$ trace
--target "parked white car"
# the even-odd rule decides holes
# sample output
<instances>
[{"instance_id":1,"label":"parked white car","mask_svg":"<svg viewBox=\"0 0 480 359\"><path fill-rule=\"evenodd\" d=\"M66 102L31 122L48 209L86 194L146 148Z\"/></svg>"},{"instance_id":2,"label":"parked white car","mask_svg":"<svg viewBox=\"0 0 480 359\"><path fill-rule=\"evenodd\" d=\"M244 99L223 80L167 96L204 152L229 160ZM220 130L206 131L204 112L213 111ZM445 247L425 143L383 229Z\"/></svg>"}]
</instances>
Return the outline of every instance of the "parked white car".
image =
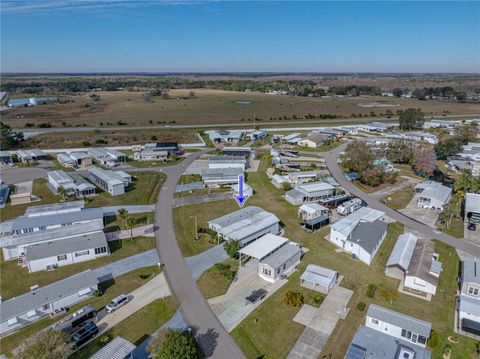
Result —
<instances>
[{"instance_id":1,"label":"parked white car","mask_svg":"<svg viewBox=\"0 0 480 359\"><path fill-rule=\"evenodd\" d=\"M122 294L113 299L105 308L108 313L112 313L113 312L124 305L128 303L129 301L128 297Z\"/></svg>"}]
</instances>

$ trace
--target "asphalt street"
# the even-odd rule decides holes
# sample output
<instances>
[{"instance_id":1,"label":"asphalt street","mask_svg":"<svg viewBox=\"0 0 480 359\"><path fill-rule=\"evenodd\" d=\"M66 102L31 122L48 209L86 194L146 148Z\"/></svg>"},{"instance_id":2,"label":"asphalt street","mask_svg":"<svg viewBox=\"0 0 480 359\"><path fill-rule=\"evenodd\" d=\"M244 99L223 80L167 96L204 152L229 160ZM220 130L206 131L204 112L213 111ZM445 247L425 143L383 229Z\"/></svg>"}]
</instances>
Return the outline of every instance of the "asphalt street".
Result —
<instances>
[{"instance_id":1,"label":"asphalt street","mask_svg":"<svg viewBox=\"0 0 480 359\"><path fill-rule=\"evenodd\" d=\"M197 287L186 264L176 240L174 229L172 207L175 187L180 177L188 166L199 156L207 151L201 151L190 156L177 165L165 168L163 172L168 176L161 190L157 202L155 216L155 223L157 248L166 278L170 288L179 305L180 310L186 322L192 329L204 353L207 358L229 359L246 358L235 342L229 335L218 319Z\"/></svg>"},{"instance_id":2,"label":"asphalt street","mask_svg":"<svg viewBox=\"0 0 480 359\"><path fill-rule=\"evenodd\" d=\"M437 239L455 248L468 253L476 257L480 257L480 246L477 245L463 238L456 238L434 229L386 206L378 201L376 198L369 194L364 192L348 180L338 165L337 161L339 153L345 150L347 144L343 144L332 151L318 154L325 158L326 165L332 174L332 175L343 188L352 194L362 199L367 203L369 207L385 212L390 217L411 229L421 233L427 238Z\"/></svg>"}]
</instances>

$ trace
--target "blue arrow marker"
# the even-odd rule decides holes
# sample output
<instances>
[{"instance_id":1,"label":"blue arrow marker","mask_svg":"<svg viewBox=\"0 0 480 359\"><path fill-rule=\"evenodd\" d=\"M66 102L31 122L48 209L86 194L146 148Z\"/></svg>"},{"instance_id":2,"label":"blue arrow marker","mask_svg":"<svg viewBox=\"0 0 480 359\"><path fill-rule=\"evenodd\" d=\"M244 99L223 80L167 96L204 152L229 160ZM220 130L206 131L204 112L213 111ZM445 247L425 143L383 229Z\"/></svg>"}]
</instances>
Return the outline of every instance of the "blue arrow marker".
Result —
<instances>
[{"instance_id":1,"label":"blue arrow marker","mask_svg":"<svg viewBox=\"0 0 480 359\"><path fill-rule=\"evenodd\" d=\"M244 204L248 197L248 196L243 194L244 178L244 176L243 175L239 175L238 178L238 190L239 188L238 194L235 194L234 197L241 208Z\"/></svg>"}]
</instances>

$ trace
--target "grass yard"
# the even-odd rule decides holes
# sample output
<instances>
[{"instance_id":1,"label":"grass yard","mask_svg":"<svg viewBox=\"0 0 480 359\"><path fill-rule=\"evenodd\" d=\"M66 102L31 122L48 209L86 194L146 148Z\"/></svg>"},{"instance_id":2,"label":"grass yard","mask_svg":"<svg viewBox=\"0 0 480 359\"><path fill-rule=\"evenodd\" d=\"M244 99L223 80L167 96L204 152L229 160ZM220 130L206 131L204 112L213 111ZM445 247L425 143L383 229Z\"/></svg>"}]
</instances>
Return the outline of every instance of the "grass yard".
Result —
<instances>
[{"instance_id":1,"label":"grass yard","mask_svg":"<svg viewBox=\"0 0 480 359\"><path fill-rule=\"evenodd\" d=\"M441 228L442 231L452 236L459 238L463 238L464 236L464 225L463 218L461 214L461 211L459 211L459 217L457 218L454 217L450 222L450 226ZM461 208L463 199L460 199L458 195L453 195L451 201L453 205L454 203L457 207Z\"/></svg>"},{"instance_id":2,"label":"grass yard","mask_svg":"<svg viewBox=\"0 0 480 359\"><path fill-rule=\"evenodd\" d=\"M154 223L154 215L151 211L146 213L127 214L128 216L134 219L135 223L135 227L142 226ZM104 231L109 232L118 230L123 229L121 226L121 221L117 217L117 215L105 217L105 226Z\"/></svg>"},{"instance_id":3,"label":"grass yard","mask_svg":"<svg viewBox=\"0 0 480 359\"><path fill-rule=\"evenodd\" d=\"M378 252L372 265L368 266L344 253L335 253L335 246L324 239L330 229L324 229L314 233L305 232L297 226L297 209L280 197L281 192L272 185L265 173L266 164L263 160L259 172L249 175L249 182L257 193L262 193L262 196L254 196L248 200L248 205L257 205L276 214L285 226L285 236L303 245L310 250L303 259L298 271L289 278L289 282L245 319L231 334L249 358L256 358L263 355L265 359L285 357L304 328L291 320L299 309L286 306L280 303L283 295L289 289L306 290L299 287L299 277L309 262L339 271L345 277L341 285L356 291L349 305L352 310L345 321L340 321L324 348L323 354L335 358L343 358L357 327L363 323L365 312L359 312L356 308L358 302L373 303L429 321L440 335L440 344L433 349L433 358L440 359L449 335L453 335L453 323L455 303L456 281L459 265L459 259L454 249L440 242L436 242L436 250L443 265L443 270L436 296L429 302L403 294L392 304L380 295L382 290L396 291L400 282L384 275L385 264L399 234L403 233L403 226L397 223L389 225L389 232ZM470 358L475 348L475 341L460 336L458 344L452 344L452 358ZM372 299L366 297L366 289L371 282L378 286L377 295ZM230 212L225 208L224 213ZM275 333L271 334L274 327Z\"/></svg>"},{"instance_id":4,"label":"grass yard","mask_svg":"<svg viewBox=\"0 0 480 359\"><path fill-rule=\"evenodd\" d=\"M197 286L205 298L211 298L216 297L222 295L226 293L231 283L229 280L222 276L218 273L214 266L203 273L197 282ZM223 264L231 266L230 270L236 273L238 269L238 260L229 258L222 262Z\"/></svg>"},{"instance_id":5,"label":"grass yard","mask_svg":"<svg viewBox=\"0 0 480 359\"><path fill-rule=\"evenodd\" d=\"M216 244L216 239L211 237L206 233L200 236L200 240L194 241L195 233L195 224L193 216L197 216L198 226L198 230L208 228L207 221L208 221L240 208L234 199L228 201L214 202L210 202L194 205L184 206L178 207L173 209L174 224L177 241L184 257L192 256L200 253Z\"/></svg>"},{"instance_id":6,"label":"grass yard","mask_svg":"<svg viewBox=\"0 0 480 359\"><path fill-rule=\"evenodd\" d=\"M84 347L73 354L70 358L75 359L87 359L97 351L101 349L106 343L102 343L102 339L108 338L112 339L118 336L120 336L136 345L140 344L150 335L154 333L165 323L172 317L175 312L177 305L174 298L170 296L169 297L158 299L144 307L128 317L112 328L101 335Z\"/></svg>"},{"instance_id":7,"label":"grass yard","mask_svg":"<svg viewBox=\"0 0 480 359\"><path fill-rule=\"evenodd\" d=\"M160 273L158 266L154 266L135 270L118 277L111 281L102 283L102 288L103 294L98 297L93 297L70 308L70 312L78 309L87 304L94 306L97 311L104 307L113 298L121 294L129 293L143 285L155 275ZM14 349L20 345L26 338L38 331L61 319L63 315L54 319L47 317L32 324L4 338L0 339L0 344L1 352L8 355ZM149 274L151 276L143 280L139 275Z\"/></svg>"},{"instance_id":8,"label":"grass yard","mask_svg":"<svg viewBox=\"0 0 480 359\"><path fill-rule=\"evenodd\" d=\"M116 196L112 196L106 192L101 192L96 196L86 200L86 207L114 206L119 205L134 205L153 204L156 202L157 196L165 179L165 175L158 172L133 172L133 182L127 190L125 194Z\"/></svg>"},{"instance_id":9,"label":"grass yard","mask_svg":"<svg viewBox=\"0 0 480 359\"><path fill-rule=\"evenodd\" d=\"M223 193L232 191L232 190L231 188L210 188L212 189L206 188L202 188L200 189L196 189L188 191L178 192L174 194L174 197L178 198L191 196L202 195L213 193ZM232 192L232 196L233 196L233 192Z\"/></svg>"},{"instance_id":10,"label":"grass yard","mask_svg":"<svg viewBox=\"0 0 480 359\"><path fill-rule=\"evenodd\" d=\"M407 206L409 202L413 199L414 195L412 188L406 188L399 191L393 193L383 198L383 202L389 207L396 210L403 209Z\"/></svg>"},{"instance_id":11,"label":"grass yard","mask_svg":"<svg viewBox=\"0 0 480 359\"><path fill-rule=\"evenodd\" d=\"M0 261L1 282L0 285L0 290L3 300L22 294L29 291L31 286L37 285L42 286L49 284L90 268L96 268L129 256L148 250L155 248L155 242L154 238L146 237L138 237L133 240L127 239L116 241L110 241L109 244L112 254L93 260L60 267L52 271L44 271L29 273L26 267L23 268L18 265L16 260L3 261L3 254Z\"/></svg>"},{"instance_id":12,"label":"grass yard","mask_svg":"<svg viewBox=\"0 0 480 359\"><path fill-rule=\"evenodd\" d=\"M0 220L3 221L12 219L24 214L26 209L32 206L49 204L57 202L60 200L60 196L56 196L46 187L47 180L42 178L40 179L35 179L33 182L32 193L33 195L41 198L41 200L39 201L26 204L21 204L12 206L10 202L2 209L0 209Z\"/></svg>"}]
</instances>

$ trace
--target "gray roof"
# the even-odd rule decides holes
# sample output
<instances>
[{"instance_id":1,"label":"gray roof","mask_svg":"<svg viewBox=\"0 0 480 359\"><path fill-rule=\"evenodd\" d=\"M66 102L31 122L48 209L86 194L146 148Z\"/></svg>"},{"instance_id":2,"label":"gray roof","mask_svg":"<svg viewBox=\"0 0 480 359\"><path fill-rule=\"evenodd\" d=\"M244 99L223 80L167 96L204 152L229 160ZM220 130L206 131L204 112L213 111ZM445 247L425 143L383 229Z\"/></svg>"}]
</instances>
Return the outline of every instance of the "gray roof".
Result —
<instances>
[{"instance_id":1,"label":"gray roof","mask_svg":"<svg viewBox=\"0 0 480 359\"><path fill-rule=\"evenodd\" d=\"M91 158L91 156L85 152L71 152L67 154L73 159L78 160L84 159Z\"/></svg>"},{"instance_id":2,"label":"gray roof","mask_svg":"<svg viewBox=\"0 0 480 359\"><path fill-rule=\"evenodd\" d=\"M103 231L98 231L91 233L83 234L58 240L54 240L37 244L27 247L26 254L27 261L31 261L46 258L63 254L76 252L84 250L102 247L108 247L105 235Z\"/></svg>"},{"instance_id":3,"label":"gray roof","mask_svg":"<svg viewBox=\"0 0 480 359\"><path fill-rule=\"evenodd\" d=\"M469 258L462 261L462 281L465 282L475 283L480 284L480 261L476 258Z\"/></svg>"},{"instance_id":4,"label":"gray roof","mask_svg":"<svg viewBox=\"0 0 480 359\"><path fill-rule=\"evenodd\" d=\"M477 298L473 298L467 295L462 294L460 297L459 310L468 313L480 316L480 302Z\"/></svg>"},{"instance_id":5,"label":"gray roof","mask_svg":"<svg viewBox=\"0 0 480 359\"><path fill-rule=\"evenodd\" d=\"M301 247L296 244L289 243L289 244L283 246L260 262L268 266L273 269L276 269L283 265L288 260L296 255L301 252Z\"/></svg>"},{"instance_id":6,"label":"gray roof","mask_svg":"<svg viewBox=\"0 0 480 359\"><path fill-rule=\"evenodd\" d=\"M393 249L387 262L387 267L397 265L401 267L404 271L408 270L409 265L414 251L417 240L416 236L411 233L406 233L399 236Z\"/></svg>"},{"instance_id":7,"label":"gray roof","mask_svg":"<svg viewBox=\"0 0 480 359\"><path fill-rule=\"evenodd\" d=\"M110 184L111 185L115 185L124 184L122 177L115 172L111 171L108 171L98 167L93 166L89 168L89 172L103 181Z\"/></svg>"},{"instance_id":8,"label":"gray roof","mask_svg":"<svg viewBox=\"0 0 480 359\"><path fill-rule=\"evenodd\" d=\"M293 198L302 198L303 200L304 195L305 194L295 189L291 189L285 193L285 197L286 196Z\"/></svg>"},{"instance_id":9,"label":"gray roof","mask_svg":"<svg viewBox=\"0 0 480 359\"><path fill-rule=\"evenodd\" d=\"M84 208L84 203L83 199L78 201L74 201L61 203L57 203L44 205L34 206L28 207L26 211L25 210L25 215L32 216L41 215L53 212L62 211L70 211L79 209Z\"/></svg>"},{"instance_id":10,"label":"gray roof","mask_svg":"<svg viewBox=\"0 0 480 359\"><path fill-rule=\"evenodd\" d=\"M313 264L309 264L306 269L305 272L301 275L301 279L319 285L325 286L329 286L333 280L337 277L338 273L336 271L323 267Z\"/></svg>"},{"instance_id":11,"label":"gray roof","mask_svg":"<svg viewBox=\"0 0 480 359\"><path fill-rule=\"evenodd\" d=\"M366 251L369 253L372 253L381 241L384 234L387 230L387 224L381 220L377 220L371 223L363 222L359 222L353 230L348 237L348 240L359 245Z\"/></svg>"},{"instance_id":12,"label":"gray roof","mask_svg":"<svg viewBox=\"0 0 480 359\"><path fill-rule=\"evenodd\" d=\"M9 319L35 309L40 308L44 305L61 299L62 298L86 288L96 286L98 282L96 275L90 270L71 276L43 287L38 288L20 296L12 298L0 303L0 321L3 322Z\"/></svg>"},{"instance_id":13,"label":"gray roof","mask_svg":"<svg viewBox=\"0 0 480 359\"><path fill-rule=\"evenodd\" d=\"M466 194L465 207L465 213L470 212L476 213L480 213L480 194L468 193Z\"/></svg>"},{"instance_id":14,"label":"gray roof","mask_svg":"<svg viewBox=\"0 0 480 359\"><path fill-rule=\"evenodd\" d=\"M433 285L438 285L439 279L439 274L441 270L441 264L438 262L432 266L433 261L434 261L433 257L435 246L433 242L429 240L423 239L418 239L416 243L410 263L408 269L407 275L416 277L420 278ZM432 275L432 269L436 271L437 275Z\"/></svg>"},{"instance_id":15,"label":"gray roof","mask_svg":"<svg viewBox=\"0 0 480 359\"><path fill-rule=\"evenodd\" d=\"M411 316L407 315L391 310L385 308L371 303L367 312L367 316L374 318L379 320L402 328L424 336L429 338L431 329L431 323L421 320Z\"/></svg>"},{"instance_id":16,"label":"gray roof","mask_svg":"<svg viewBox=\"0 0 480 359\"><path fill-rule=\"evenodd\" d=\"M13 220L12 227L12 231L17 230L47 226L76 222L103 219L103 212L102 208L85 208L79 211L51 214L39 216L20 216Z\"/></svg>"},{"instance_id":17,"label":"gray roof","mask_svg":"<svg viewBox=\"0 0 480 359\"><path fill-rule=\"evenodd\" d=\"M201 175L204 181L205 180L218 180L233 179L237 178L238 180L238 176L243 174L244 173L242 168L202 168L201 171Z\"/></svg>"},{"instance_id":18,"label":"gray roof","mask_svg":"<svg viewBox=\"0 0 480 359\"><path fill-rule=\"evenodd\" d=\"M3 236L0 241L0 247L10 247L25 244L31 244L74 236L85 233L101 230L103 229L103 222L89 222L85 223L77 224L55 228L35 232L16 235Z\"/></svg>"},{"instance_id":19,"label":"gray roof","mask_svg":"<svg viewBox=\"0 0 480 359\"><path fill-rule=\"evenodd\" d=\"M394 337L371 328L362 325L356 332L352 340L352 342L344 358L345 359L404 359L403 353L409 353L411 354L410 358L421 359L426 359L430 358L430 352L426 349L409 341Z\"/></svg>"},{"instance_id":20,"label":"gray roof","mask_svg":"<svg viewBox=\"0 0 480 359\"><path fill-rule=\"evenodd\" d=\"M258 232L275 224L281 221L272 213L266 211L261 208L254 206L248 206L234 212L212 220L207 223L210 225L215 225L218 229L218 233L225 235L236 240L240 240Z\"/></svg>"},{"instance_id":21,"label":"gray roof","mask_svg":"<svg viewBox=\"0 0 480 359\"><path fill-rule=\"evenodd\" d=\"M133 351L137 347L127 340L121 337L116 337L106 345L90 357L89 359L123 359Z\"/></svg>"}]
</instances>

